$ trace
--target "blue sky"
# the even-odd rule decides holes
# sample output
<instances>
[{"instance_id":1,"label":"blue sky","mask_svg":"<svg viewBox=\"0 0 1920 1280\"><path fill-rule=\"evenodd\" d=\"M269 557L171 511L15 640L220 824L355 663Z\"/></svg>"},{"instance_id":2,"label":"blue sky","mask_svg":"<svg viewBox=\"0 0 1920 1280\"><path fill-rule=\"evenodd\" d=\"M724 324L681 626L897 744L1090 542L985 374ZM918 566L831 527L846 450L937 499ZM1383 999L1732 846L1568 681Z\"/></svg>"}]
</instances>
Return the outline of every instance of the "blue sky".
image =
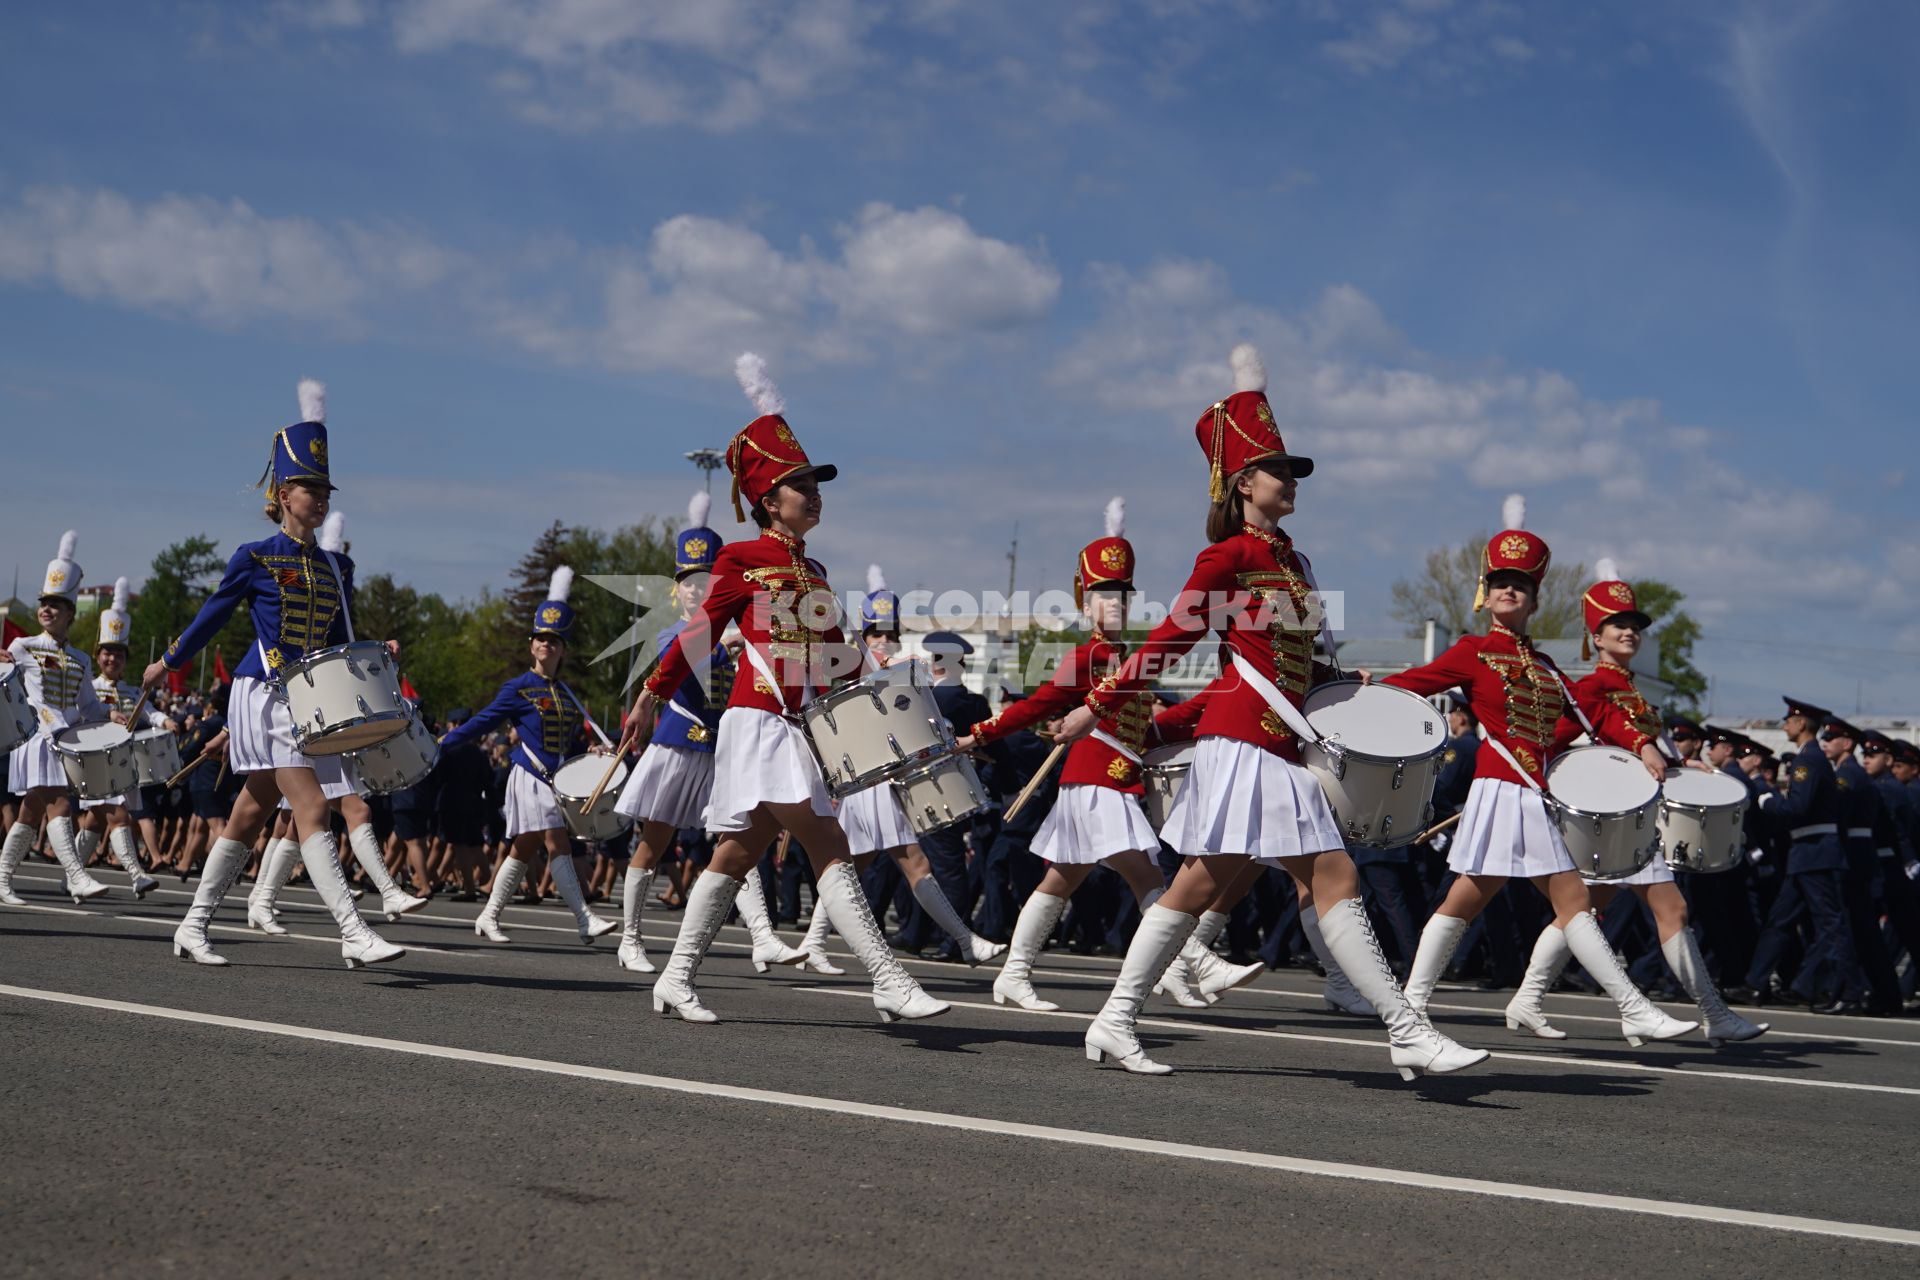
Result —
<instances>
[{"instance_id":1,"label":"blue sky","mask_svg":"<svg viewBox=\"0 0 1920 1280\"><path fill-rule=\"evenodd\" d=\"M1020 587L1062 586L1111 493L1125 493L1146 591L1171 595L1198 546L1206 476L1191 423L1227 385L1232 343L1262 346L1289 444L1322 460L1290 526L1328 586L1346 590L1349 634L1390 634L1386 590L1433 546L1487 531L1516 489L1557 555L1675 581L1703 622L1718 711L1770 712L1781 688L1846 709L1920 712L1920 564L1909 426L1920 389L1916 9L1886 4L1509 4L1470 0L1084 3L562 0L286 0L266 5L71 3L0 18L0 406L10 468L0 541L30 578L71 524L91 578L141 571L160 544L200 531L230 543L262 532L249 484L303 374L329 382L341 496L362 565L458 596L495 584L544 524L677 515L698 478L681 453L723 443L750 414L729 373L741 348L765 353L810 453L843 466L816 547L846 587L876 558L897 588L1003 587L1007 538L1020 522Z\"/></svg>"}]
</instances>

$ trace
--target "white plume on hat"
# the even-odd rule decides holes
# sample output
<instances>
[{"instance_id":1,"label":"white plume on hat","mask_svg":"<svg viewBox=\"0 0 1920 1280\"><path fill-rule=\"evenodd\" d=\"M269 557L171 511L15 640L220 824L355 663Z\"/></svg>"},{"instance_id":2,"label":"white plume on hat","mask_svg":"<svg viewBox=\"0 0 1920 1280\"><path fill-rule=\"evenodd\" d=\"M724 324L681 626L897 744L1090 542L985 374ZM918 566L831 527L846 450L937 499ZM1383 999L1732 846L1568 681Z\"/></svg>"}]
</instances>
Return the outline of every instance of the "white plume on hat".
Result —
<instances>
[{"instance_id":1,"label":"white plume on hat","mask_svg":"<svg viewBox=\"0 0 1920 1280\"><path fill-rule=\"evenodd\" d=\"M1600 557L1596 563L1595 568L1596 581L1602 582L1619 580L1620 576L1617 564L1611 557Z\"/></svg>"},{"instance_id":2,"label":"white plume on hat","mask_svg":"<svg viewBox=\"0 0 1920 1280\"><path fill-rule=\"evenodd\" d=\"M569 597L574 578L574 571L568 566L562 565L555 568L550 579L548 597L549 601L566 602Z\"/></svg>"},{"instance_id":3,"label":"white plume on hat","mask_svg":"<svg viewBox=\"0 0 1920 1280\"><path fill-rule=\"evenodd\" d=\"M130 630L130 618L128 613L129 591L129 580L124 575L115 580L111 607L101 612L99 624L99 644L104 645L114 645L125 646L128 642Z\"/></svg>"},{"instance_id":4,"label":"white plume on hat","mask_svg":"<svg viewBox=\"0 0 1920 1280\"><path fill-rule=\"evenodd\" d=\"M129 608L129 596L130 586L129 579L125 576L120 576L115 580L111 610L124 613Z\"/></svg>"},{"instance_id":5,"label":"white plume on hat","mask_svg":"<svg viewBox=\"0 0 1920 1280\"><path fill-rule=\"evenodd\" d=\"M705 527L710 514L711 502L710 494L703 490L693 492L688 505L689 526L693 528Z\"/></svg>"},{"instance_id":6,"label":"white plume on hat","mask_svg":"<svg viewBox=\"0 0 1920 1280\"><path fill-rule=\"evenodd\" d=\"M1120 537L1124 535L1125 527L1125 498L1117 495L1106 504L1104 516L1104 526L1107 537Z\"/></svg>"},{"instance_id":7,"label":"white plume on hat","mask_svg":"<svg viewBox=\"0 0 1920 1280\"><path fill-rule=\"evenodd\" d=\"M735 361L735 372L737 380L750 401L761 415L781 414L787 404L777 386L767 373L765 360L755 352L744 352Z\"/></svg>"},{"instance_id":8,"label":"white plume on hat","mask_svg":"<svg viewBox=\"0 0 1920 1280\"><path fill-rule=\"evenodd\" d=\"M1259 391L1264 393L1268 384L1267 370L1259 350L1250 343L1242 343L1234 347L1230 355L1230 363L1234 376L1234 388L1236 392Z\"/></svg>"},{"instance_id":9,"label":"white plume on hat","mask_svg":"<svg viewBox=\"0 0 1920 1280\"><path fill-rule=\"evenodd\" d=\"M301 378L298 383L297 391L301 421L306 422L324 423L326 419L326 388L324 383L312 378Z\"/></svg>"},{"instance_id":10,"label":"white plume on hat","mask_svg":"<svg viewBox=\"0 0 1920 1280\"><path fill-rule=\"evenodd\" d=\"M318 544L321 550L332 553L341 553L344 549L344 514L334 509L324 520L317 537Z\"/></svg>"},{"instance_id":11,"label":"white plume on hat","mask_svg":"<svg viewBox=\"0 0 1920 1280\"><path fill-rule=\"evenodd\" d=\"M69 530L62 534L58 548L57 559L67 561L73 560L77 547L77 531Z\"/></svg>"},{"instance_id":12,"label":"white plume on hat","mask_svg":"<svg viewBox=\"0 0 1920 1280\"><path fill-rule=\"evenodd\" d=\"M876 563L870 563L867 570L867 590L869 594L880 592L886 589L886 582L884 573L881 566Z\"/></svg>"},{"instance_id":13,"label":"white plume on hat","mask_svg":"<svg viewBox=\"0 0 1920 1280\"><path fill-rule=\"evenodd\" d=\"M48 563L40 595L63 598L71 603L77 603L77 593L82 581L82 570L74 560L77 543L77 532L69 529L61 537L56 557Z\"/></svg>"},{"instance_id":14,"label":"white plume on hat","mask_svg":"<svg viewBox=\"0 0 1920 1280\"><path fill-rule=\"evenodd\" d=\"M1526 500L1523 494L1515 493L1507 496L1503 501L1502 512L1503 528L1521 530L1525 528L1526 512Z\"/></svg>"}]
</instances>

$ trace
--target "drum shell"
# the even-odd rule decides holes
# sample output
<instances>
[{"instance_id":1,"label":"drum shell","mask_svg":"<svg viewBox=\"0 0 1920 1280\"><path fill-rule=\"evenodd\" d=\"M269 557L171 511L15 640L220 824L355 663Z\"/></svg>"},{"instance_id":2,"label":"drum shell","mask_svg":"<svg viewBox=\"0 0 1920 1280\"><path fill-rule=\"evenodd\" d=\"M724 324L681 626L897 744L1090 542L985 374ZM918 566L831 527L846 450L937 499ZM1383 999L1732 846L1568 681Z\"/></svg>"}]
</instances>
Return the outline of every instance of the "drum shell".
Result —
<instances>
[{"instance_id":1,"label":"drum shell","mask_svg":"<svg viewBox=\"0 0 1920 1280\"><path fill-rule=\"evenodd\" d=\"M898 778L952 749L953 737L930 689L911 674L903 678L885 678L885 673L877 673L818 697L801 709L802 724L835 799L882 781Z\"/></svg>"},{"instance_id":2,"label":"drum shell","mask_svg":"<svg viewBox=\"0 0 1920 1280\"><path fill-rule=\"evenodd\" d=\"M599 804L590 812L585 805L592 793L592 787L605 772L609 759L589 753L564 762L555 772L553 786L557 805L569 830L583 841L603 841L616 839L631 829L632 820L618 813L615 808L630 768L624 760L619 762L601 795ZM572 785L563 786L559 780L569 767L582 761L592 761L591 783L575 795Z\"/></svg>"},{"instance_id":3,"label":"drum shell","mask_svg":"<svg viewBox=\"0 0 1920 1280\"><path fill-rule=\"evenodd\" d=\"M1745 842L1744 823L1747 801L1729 806L1702 806L1679 803L1662 796L1656 821L1664 855L1672 868L1698 874L1718 874L1732 869L1740 863Z\"/></svg>"},{"instance_id":4,"label":"drum shell","mask_svg":"<svg viewBox=\"0 0 1920 1280\"><path fill-rule=\"evenodd\" d=\"M136 733L133 737L133 747L140 786L166 786L183 767L177 738L173 731L162 728L153 728Z\"/></svg>"},{"instance_id":5,"label":"drum shell","mask_svg":"<svg viewBox=\"0 0 1920 1280\"><path fill-rule=\"evenodd\" d=\"M1600 767L1640 769L1639 761L1633 754L1612 747L1588 746L1564 753L1548 771L1546 806L1579 873L1590 880L1610 880L1626 878L1646 867L1661 848L1657 817L1660 795L1657 788L1638 804L1603 811L1583 808L1558 797L1553 792L1556 771L1575 757L1611 758L1619 763ZM1644 775L1631 774L1636 781Z\"/></svg>"},{"instance_id":6,"label":"drum shell","mask_svg":"<svg viewBox=\"0 0 1920 1280\"><path fill-rule=\"evenodd\" d=\"M989 800L970 757L955 753L906 772L890 782L915 833L922 835L950 826L974 815L987 807Z\"/></svg>"},{"instance_id":7,"label":"drum shell","mask_svg":"<svg viewBox=\"0 0 1920 1280\"><path fill-rule=\"evenodd\" d=\"M1406 735L1430 743L1421 751L1388 754L1345 746L1330 737L1325 743L1301 741L1301 765L1319 781L1345 840L1351 844L1386 850L1413 843L1432 822L1432 799L1446 743L1444 724L1425 700L1410 692L1343 679L1314 687L1301 708L1310 725L1325 735L1330 726L1314 717L1329 711L1328 702L1344 703L1353 698L1371 699L1424 727L1424 733Z\"/></svg>"},{"instance_id":8,"label":"drum shell","mask_svg":"<svg viewBox=\"0 0 1920 1280\"><path fill-rule=\"evenodd\" d=\"M286 667L280 678L288 703L296 745L306 755L330 755L362 750L405 732L412 715L401 693L397 664L384 644L373 641L358 641L313 652Z\"/></svg>"},{"instance_id":9,"label":"drum shell","mask_svg":"<svg viewBox=\"0 0 1920 1280\"><path fill-rule=\"evenodd\" d=\"M37 717L29 701L24 678L16 666L10 664L0 672L0 751L9 751L30 739L37 729Z\"/></svg>"},{"instance_id":10,"label":"drum shell","mask_svg":"<svg viewBox=\"0 0 1920 1280\"><path fill-rule=\"evenodd\" d=\"M410 720L404 732L386 741L352 754L362 783L373 794L386 795L418 785L426 779L438 761L440 750L439 744L417 716Z\"/></svg>"},{"instance_id":11,"label":"drum shell","mask_svg":"<svg viewBox=\"0 0 1920 1280\"><path fill-rule=\"evenodd\" d=\"M85 800L100 801L116 800L140 786L132 736L128 733L108 745L82 749L76 741L80 728L67 728L55 734L52 745L75 791Z\"/></svg>"},{"instance_id":12,"label":"drum shell","mask_svg":"<svg viewBox=\"0 0 1920 1280\"><path fill-rule=\"evenodd\" d=\"M1144 757L1141 778L1143 789L1142 808L1151 826L1157 831L1163 829L1175 803L1189 778L1192 759L1196 750L1195 744L1190 742L1155 748Z\"/></svg>"}]
</instances>

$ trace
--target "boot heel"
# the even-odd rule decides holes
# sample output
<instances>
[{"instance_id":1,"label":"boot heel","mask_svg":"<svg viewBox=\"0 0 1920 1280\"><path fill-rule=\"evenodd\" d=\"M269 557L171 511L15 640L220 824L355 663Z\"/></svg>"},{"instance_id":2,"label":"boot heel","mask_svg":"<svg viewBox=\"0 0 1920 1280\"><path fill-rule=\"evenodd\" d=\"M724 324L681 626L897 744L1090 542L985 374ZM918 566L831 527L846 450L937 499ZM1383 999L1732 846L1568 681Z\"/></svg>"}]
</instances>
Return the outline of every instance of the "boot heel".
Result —
<instances>
[{"instance_id":1,"label":"boot heel","mask_svg":"<svg viewBox=\"0 0 1920 1280\"><path fill-rule=\"evenodd\" d=\"M652 996L652 1007L654 1012L664 1017L670 1016L671 1012L668 1006L658 995Z\"/></svg>"},{"instance_id":2,"label":"boot heel","mask_svg":"<svg viewBox=\"0 0 1920 1280\"><path fill-rule=\"evenodd\" d=\"M883 1024L891 1024L894 1020L894 1016L891 1011L882 1007L877 1009L878 1015Z\"/></svg>"},{"instance_id":3,"label":"boot heel","mask_svg":"<svg viewBox=\"0 0 1920 1280\"><path fill-rule=\"evenodd\" d=\"M1403 1066L1398 1068L1399 1073L1404 1082L1412 1082L1418 1077L1419 1073L1417 1069L1409 1066Z\"/></svg>"},{"instance_id":4,"label":"boot heel","mask_svg":"<svg viewBox=\"0 0 1920 1280\"><path fill-rule=\"evenodd\" d=\"M768 972L770 967L768 963L755 958L752 962L752 966L757 973L764 974Z\"/></svg>"},{"instance_id":5,"label":"boot heel","mask_svg":"<svg viewBox=\"0 0 1920 1280\"><path fill-rule=\"evenodd\" d=\"M346 968L350 971L358 967L359 962L354 957L344 957L344 961Z\"/></svg>"},{"instance_id":6,"label":"boot heel","mask_svg":"<svg viewBox=\"0 0 1920 1280\"><path fill-rule=\"evenodd\" d=\"M1004 1005L1008 1003L1007 999L1002 993L995 991L992 996L993 1002L997 1005Z\"/></svg>"},{"instance_id":7,"label":"boot heel","mask_svg":"<svg viewBox=\"0 0 1920 1280\"><path fill-rule=\"evenodd\" d=\"M189 958L184 948L177 942L172 943L172 955L176 958Z\"/></svg>"},{"instance_id":8,"label":"boot heel","mask_svg":"<svg viewBox=\"0 0 1920 1280\"><path fill-rule=\"evenodd\" d=\"M1085 1055L1088 1060L1097 1064L1104 1061L1105 1055L1103 1051L1097 1047L1088 1044L1085 1048Z\"/></svg>"},{"instance_id":9,"label":"boot heel","mask_svg":"<svg viewBox=\"0 0 1920 1280\"><path fill-rule=\"evenodd\" d=\"M1641 1047L1644 1043L1643 1038L1637 1035L1628 1035L1626 1038L1629 1045L1636 1048Z\"/></svg>"}]
</instances>

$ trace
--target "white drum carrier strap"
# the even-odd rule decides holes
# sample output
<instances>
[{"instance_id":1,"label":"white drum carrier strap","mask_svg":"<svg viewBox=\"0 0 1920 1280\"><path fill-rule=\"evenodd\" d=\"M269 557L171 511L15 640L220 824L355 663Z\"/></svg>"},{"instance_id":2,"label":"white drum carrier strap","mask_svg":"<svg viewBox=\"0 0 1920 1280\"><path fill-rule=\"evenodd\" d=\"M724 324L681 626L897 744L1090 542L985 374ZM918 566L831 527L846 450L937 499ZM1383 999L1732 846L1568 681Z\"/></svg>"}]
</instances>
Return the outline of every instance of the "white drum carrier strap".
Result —
<instances>
[{"instance_id":1,"label":"white drum carrier strap","mask_svg":"<svg viewBox=\"0 0 1920 1280\"><path fill-rule=\"evenodd\" d=\"M1522 767L1508 747L1498 738L1489 734L1485 740L1508 764L1531 789L1544 795L1545 791L1526 769Z\"/></svg>"},{"instance_id":2,"label":"white drum carrier strap","mask_svg":"<svg viewBox=\"0 0 1920 1280\"><path fill-rule=\"evenodd\" d=\"M577 696L564 682L555 681L582 717L584 723L590 728L601 743L610 748L614 746L600 727L587 712Z\"/></svg>"},{"instance_id":3,"label":"white drum carrier strap","mask_svg":"<svg viewBox=\"0 0 1920 1280\"><path fill-rule=\"evenodd\" d=\"M322 548L321 553L325 559L336 583L340 608L346 629L348 642L352 644L355 640L355 633L351 617L350 607L342 576L333 553Z\"/></svg>"},{"instance_id":4,"label":"white drum carrier strap","mask_svg":"<svg viewBox=\"0 0 1920 1280\"><path fill-rule=\"evenodd\" d=\"M760 674L764 676L772 691L772 695L784 714L790 712L780 680L775 674L768 659L751 640L744 644L745 651L751 663ZM808 695L806 701L812 701L813 691L810 673L803 678L803 687Z\"/></svg>"},{"instance_id":5,"label":"white drum carrier strap","mask_svg":"<svg viewBox=\"0 0 1920 1280\"><path fill-rule=\"evenodd\" d=\"M1570 709L1590 739L1596 743L1600 741L1595 729L1582 710L1572 689L1557 666L1548 665L1547 669L1551 672L1562 689Z\"/></svg>"},{"instance_id":6,"label":"white drum carrier strap","mask_svg":"<svg viewBox=\"0 0 1920 1280\"><path fill-rule=\"evenodd\" d=\"M1302 712L1270 681L1250 664L1236 661L1233 665L1247 683L1256 690L1297 736L1303 741L1321 743L1321 737L1311 726Z\"/></svg>"},{"instance_id":7,"label":"white drum carrier strap","mask_svg":"<svg viewBox=\"0 0 1920 1280\"><path fill-rule=\"evenodd\" d=\"M1103 729L1095 727L1089 735L1094 739L1101 742L1137 766L1145 766L1142 757Z\"/></svg>"}]
</instances>

